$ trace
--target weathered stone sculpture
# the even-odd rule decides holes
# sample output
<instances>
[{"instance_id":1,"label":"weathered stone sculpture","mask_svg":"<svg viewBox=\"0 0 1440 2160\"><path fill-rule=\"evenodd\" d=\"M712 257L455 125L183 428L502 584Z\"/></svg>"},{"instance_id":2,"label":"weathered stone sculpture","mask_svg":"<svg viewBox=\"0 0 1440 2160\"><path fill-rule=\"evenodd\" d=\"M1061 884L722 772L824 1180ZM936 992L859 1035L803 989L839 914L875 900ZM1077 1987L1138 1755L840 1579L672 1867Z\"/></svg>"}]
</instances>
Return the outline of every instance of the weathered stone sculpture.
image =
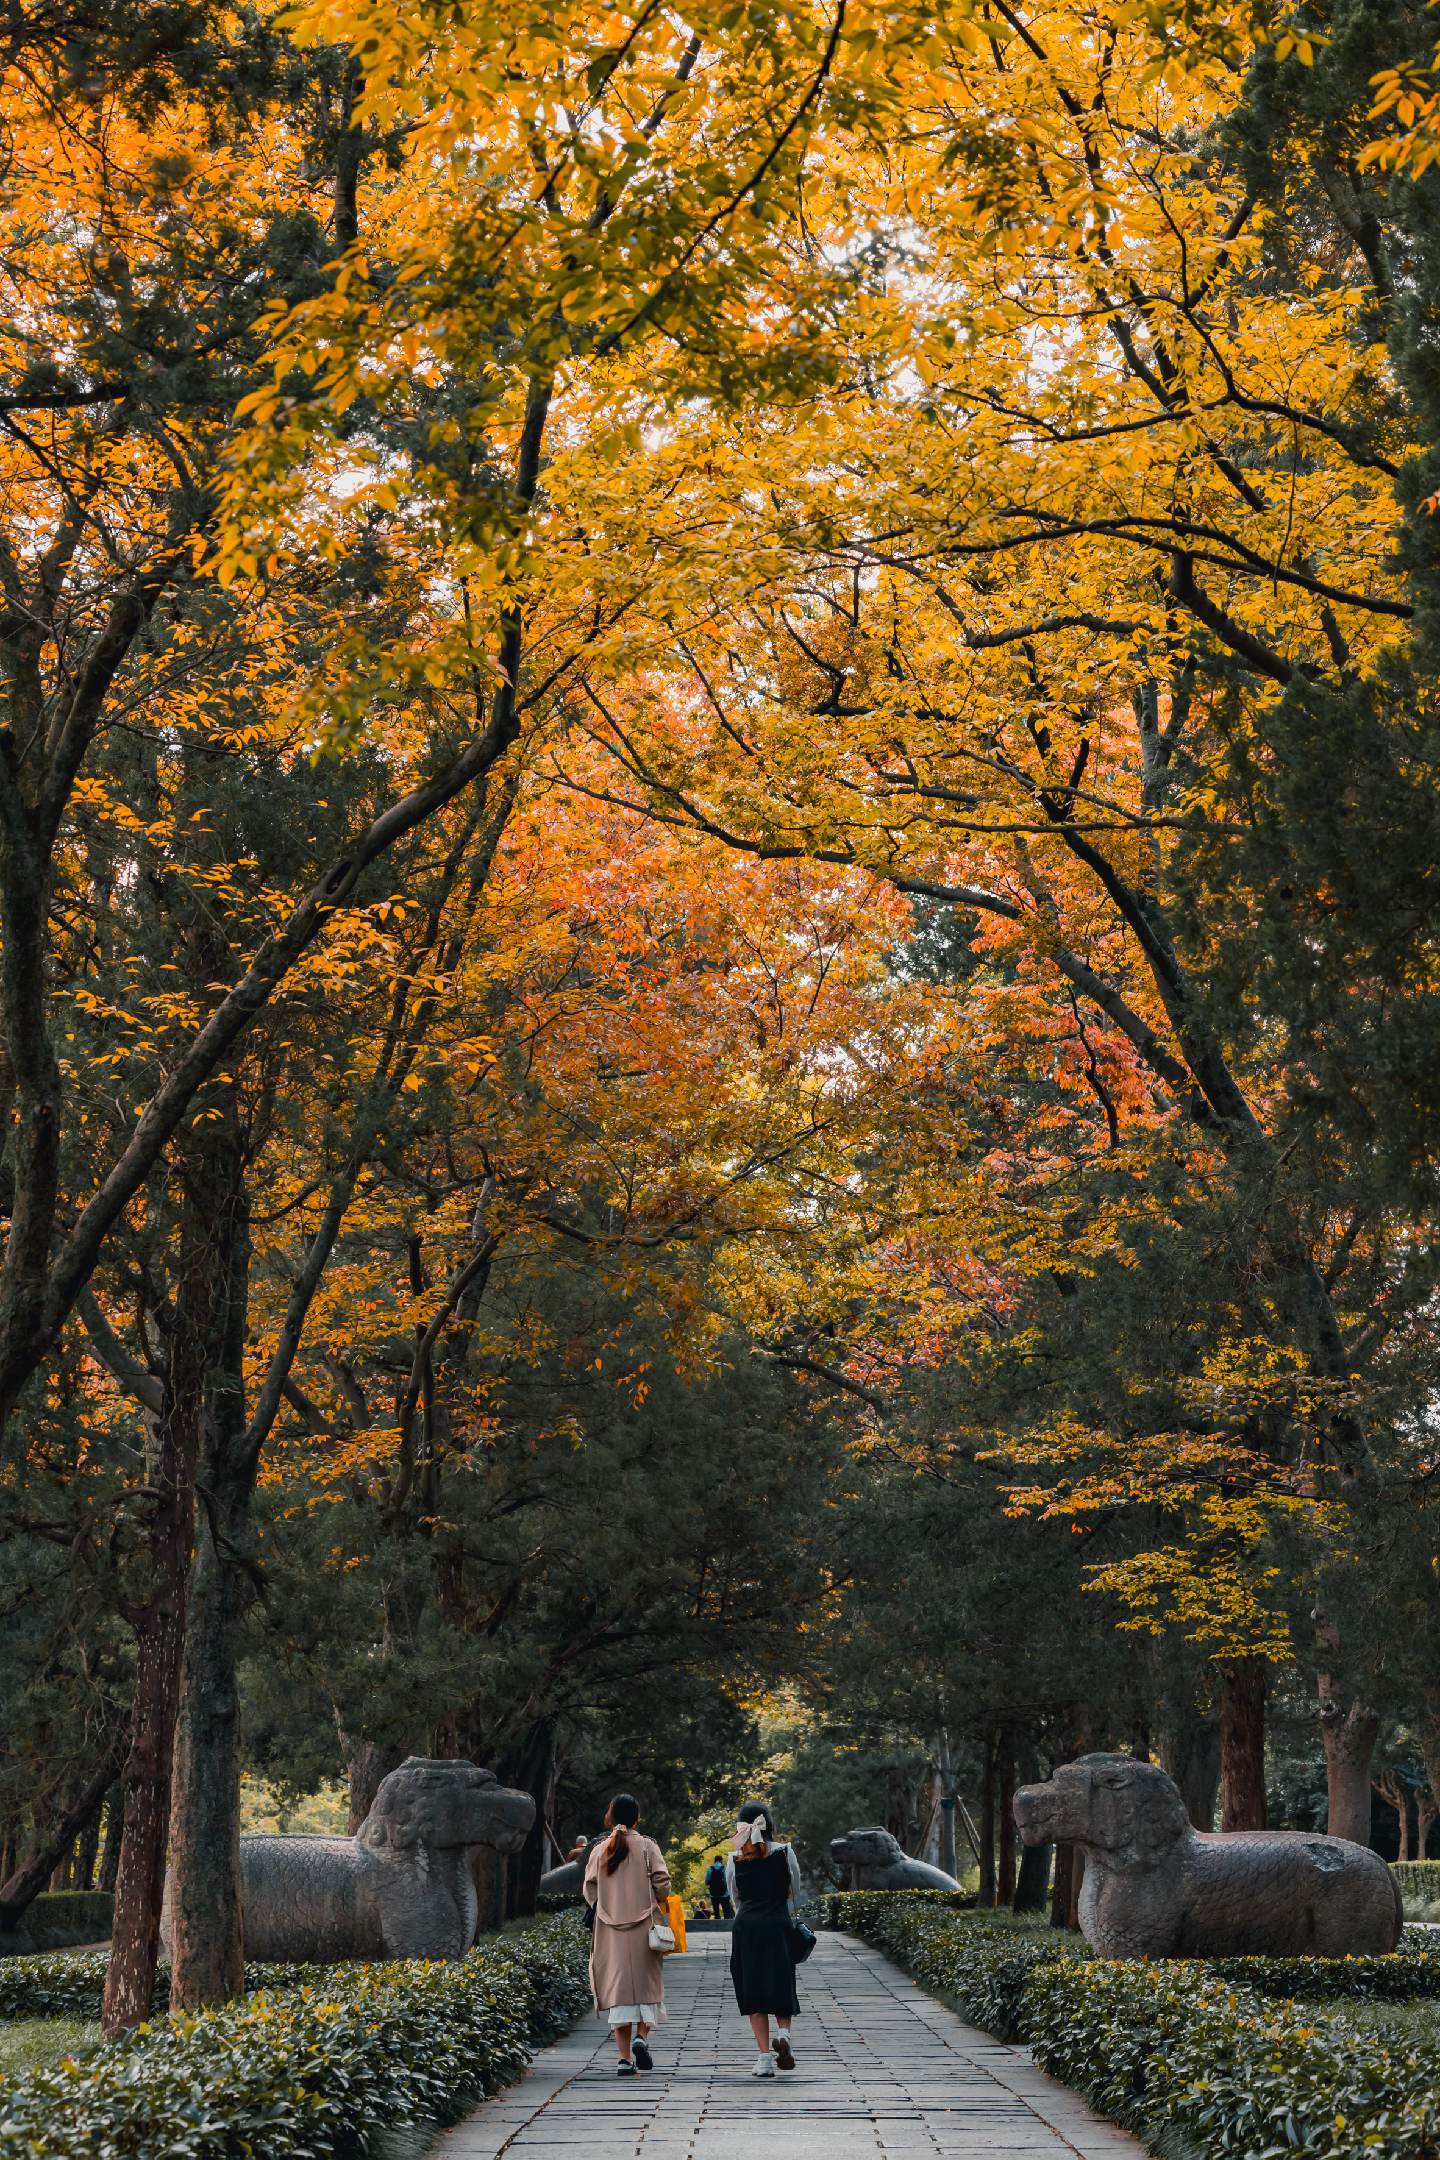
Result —
<instances>
[{"instance_id":1,"label":"weathered stone sculpture","mask_svg":"<svg viewBox=\"0 0 1440 2160\"><path fill-rule=\"evenodd\" d=\"M539 1894L548 1898L572 1897L578 1901L582 1896L584 1873L593 1839L587 1842L586 1851L576 1859L564 1862L542 1874L539 1884Z\"/></svg>"},{"instance_id":2,"label":"weathered stone sculpture","mask_svg":"<svg viewBox=\"0 0 1440 2160\"><path fill-rule=\"evenodd\" d=\"M879 1826L858 1828L830 1842L828 1849L832 1863L840 1870L847 1888L858 1890L931 1889L959 1890L960 1884L943 1870L907 1857L891 1832Z\"/></svg>"},{"instance_id":3,"label":"weathered stone sculpture","mask_svg":"<svg viewBox=\"0 0 1440 2160\"><path fill-rule=\"evenodd\" d=\"M1060 1767L1049 1782L1021 1788L1014 1797L1014 1818L1026 1845L1067 1839L1083 1849L1085 1865L1079 1908L1080 1929L1097 1955L1117 1959L1178 1956L1379 1954L1394 1950L1403 1923L1399 1893L1382 1858L1352 1842L1327 1835L1290 1831L1202 1834L1192 1828L1178 1787L1158 1765L1097 1753Z\"/></svg>"},{"instance_id":4,"label":"weathered stone sculpture","mask_svg":"<svg viewBox=\"0 0 1440 2160\"><path fill-rule=\"evenodd\" d=\"M474 1940L478 1909L472 1862L478 1847L514 1854L523 1845L536 1811L530 1795L498 1785L493 1773L466 1762L412 1757L382 1781L370 1812L354 1838L301 1835L260 1835L241 1838L241 1883L245 1953L254 1960L462 1958Z\"/></svg>"}]
</instances>

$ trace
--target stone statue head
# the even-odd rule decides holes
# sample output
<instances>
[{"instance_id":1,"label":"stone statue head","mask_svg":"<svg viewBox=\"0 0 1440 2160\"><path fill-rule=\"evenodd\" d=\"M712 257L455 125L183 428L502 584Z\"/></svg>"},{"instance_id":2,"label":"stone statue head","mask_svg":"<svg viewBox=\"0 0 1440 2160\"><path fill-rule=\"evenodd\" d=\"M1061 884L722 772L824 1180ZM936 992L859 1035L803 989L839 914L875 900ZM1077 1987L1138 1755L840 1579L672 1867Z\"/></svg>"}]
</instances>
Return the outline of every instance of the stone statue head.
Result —
<instances>
[{"instance_id":1,"label":"stone statue head","mask_svg":"<svg viewBox=\"0 0 1440 2160\"><path fill-rule=\"evenodd\" d=\"M401 1852L418 1848L445 1849L488 1847L507 1854L519 1851L534 1820L535 1803L528 1794L500 1786L493 1773L468 1762L412 1757L382 1780L373 1805L358 1833L358 1841L373 1851Z\"/></svg>"},{"instance_id":2,"label":"stone statue head","mask_svg":"<svg viewBox=\"0 0 1440 2160\"><path fill-rule=\"evenodd\" d=\"M857 1828L830 1842L828 1849L831 1860L839 1869L860 1868L885 1868L904 1861L905 1855L894 1835L882 1826Z\"/></svg>"},{"instance_id":3,"label":"stone statue head","mask_svg":"<svg viewBox=\"0 0 1440 2160\"><path fill-rule=\"evenodd\" d=\"M1049 1781L1022 1787L1014 1797L1014 1819L1026 1845L1072 1840L1116 1867L1141 1864L1157 1858L1183 1840L1191 1828L1182 1796L1170 1776L1156 1765L1119 1755L1091 1754L1058 1768Z\"/></svg>"}]
</instances>

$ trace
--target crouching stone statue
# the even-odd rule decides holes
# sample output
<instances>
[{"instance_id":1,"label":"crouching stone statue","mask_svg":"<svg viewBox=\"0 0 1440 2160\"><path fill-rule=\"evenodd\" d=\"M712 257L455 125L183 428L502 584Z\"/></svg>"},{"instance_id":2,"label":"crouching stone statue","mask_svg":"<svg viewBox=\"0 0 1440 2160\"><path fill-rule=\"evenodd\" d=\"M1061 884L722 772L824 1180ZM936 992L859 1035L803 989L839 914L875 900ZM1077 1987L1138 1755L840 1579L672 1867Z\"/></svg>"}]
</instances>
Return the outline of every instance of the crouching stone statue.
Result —
<instances>
[{"instance_id":1,"label":"crouching stone statue","mask_svg":"<svg viewBox=\"0 0 1440 2160\"><path fill-rule=\"evenodd\" d=\"M907 1857L892 1833L881 1827L863 1827L830 1841L829 1856L849 1890L937 1889L958 1890L961 1885L945 1871Z\"/></svg>"},{"instance_id":2,"label":"crouching stone statue","mask_svg":"<svg viewBox=\"0 0 1440 2160\"><path fill-rule=\"evenodd\" d=\"M1234 1955L1316 1955L1379 1954L1394 1950L1403 1922L1399 1895L1383 1859L1343 1838L1297 1831L1202 1833L1193 1830L1177 1785L1155 1764L1097 1753L1058 1768L1051 1780L1021 1788L1014 1797L1014 1818L1026 1845L1068 1839L1083 1849L1085 1864L1079 1911L1080 1927L1095 1953L1108 1958Z\"/></svg>"},{"instance_id":3,"label":"crouching stone statue","mask_svg":"<svg viewBox=\"0 0 1440 2160\"><path fill-rule=\"evenodd\" d=\"M474 1940L478 1909L472 1862L479 1847L512 1854L521 1848L535 1816L535 1803L528 1794L499 1786L492 1772L466 1762L412 1757L382 1781L370 1811L354 1838L304 1835L255 1835L241 1838L241 1890L245 1954L254 1960L321 1960L463 1957Z\"/></svg>"},{"instance_id":4,"label":"crouching stone statue","mask_svg":"<svg viewBox=\"0 0 1440 2160\"><path fill-rule=\"evenodd\" d=\"M594 1838L585 1840L585 1850L577 1857L563 1862L543 1873L538 1886L541 1895L552 1899L572 1898L578 1901L582 1897L584 1874L589 1855L589 1848L594 1842Z\"/></svg>"}]
</instances>

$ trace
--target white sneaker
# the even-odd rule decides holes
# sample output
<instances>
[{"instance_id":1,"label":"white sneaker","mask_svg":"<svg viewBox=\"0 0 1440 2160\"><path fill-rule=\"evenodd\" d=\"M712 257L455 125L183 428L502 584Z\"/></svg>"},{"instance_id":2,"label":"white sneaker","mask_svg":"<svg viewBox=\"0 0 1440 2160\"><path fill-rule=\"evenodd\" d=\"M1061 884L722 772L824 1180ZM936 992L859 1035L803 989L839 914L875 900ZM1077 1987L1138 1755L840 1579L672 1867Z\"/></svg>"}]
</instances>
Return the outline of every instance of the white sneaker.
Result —
<instances>
[{"instance_id":1,"label":"white sneaker","mask_svg":"<svg viewBox=\"0 0 1440 2160\"><path fill-rule=\"evenodd\" d=\"M776 2067L772 2056L768 2054L757 2056L751 2075L757 2078L773 2078L776 2073Z\"/></svg>"}]
</instances>

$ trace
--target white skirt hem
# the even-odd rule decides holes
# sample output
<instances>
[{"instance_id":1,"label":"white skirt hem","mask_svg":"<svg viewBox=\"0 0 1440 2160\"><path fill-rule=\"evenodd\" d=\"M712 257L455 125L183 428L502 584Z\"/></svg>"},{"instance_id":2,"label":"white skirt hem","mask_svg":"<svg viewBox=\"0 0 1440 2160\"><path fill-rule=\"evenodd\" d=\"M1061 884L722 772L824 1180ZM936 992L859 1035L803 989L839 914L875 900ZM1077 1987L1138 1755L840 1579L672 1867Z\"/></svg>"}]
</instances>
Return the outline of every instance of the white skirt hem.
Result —
<instances>
[{"instance_id":1,"label":"white skirt hem","mask_svg":"<svg viewBox=\"0 0 1440 2160\"><path fill-rule=\"evenodd\" d=\"M605 2014L611 2027L641 2023L653 2026L667 2021L669 2015L662 2001L658 2004L636 2004L612 2006Z\"/></svg>"}]
</instances>

